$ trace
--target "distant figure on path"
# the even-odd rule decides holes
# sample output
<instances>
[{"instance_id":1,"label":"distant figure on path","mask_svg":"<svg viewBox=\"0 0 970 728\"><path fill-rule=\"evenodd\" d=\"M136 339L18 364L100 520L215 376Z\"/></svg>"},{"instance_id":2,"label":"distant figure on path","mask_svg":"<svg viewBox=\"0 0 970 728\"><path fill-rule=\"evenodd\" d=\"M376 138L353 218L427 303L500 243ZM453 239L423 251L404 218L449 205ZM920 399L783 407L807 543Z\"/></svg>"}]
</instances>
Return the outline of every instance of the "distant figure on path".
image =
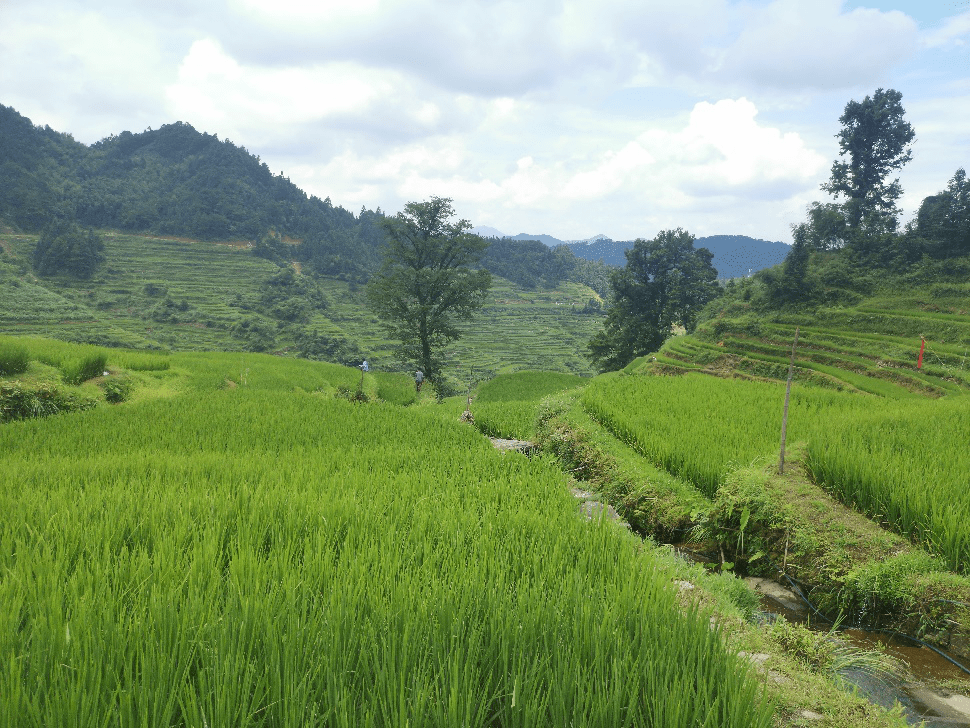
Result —
<instances>
[{"instance_id":1,"label":"distant figure on path","mask_svg":"<svg viewBox=\"0 0 970 728\"><path fill-rule=\"evenodd\" d=\"M363 372L369 372L369 366L367 361L365 358L362 363L360 367Z\"/></svg>"},{"instance_id":2,"label":"distant figure on path","mask_svg":"<svg viewBox=\"0 0 970 728\"><path fill-rule=\"evenodd\" d=\"M415 375L416 391L420 392L424 377L423 371L422 373L421 369L417 370Z\"/></svg>"}]
</instances>

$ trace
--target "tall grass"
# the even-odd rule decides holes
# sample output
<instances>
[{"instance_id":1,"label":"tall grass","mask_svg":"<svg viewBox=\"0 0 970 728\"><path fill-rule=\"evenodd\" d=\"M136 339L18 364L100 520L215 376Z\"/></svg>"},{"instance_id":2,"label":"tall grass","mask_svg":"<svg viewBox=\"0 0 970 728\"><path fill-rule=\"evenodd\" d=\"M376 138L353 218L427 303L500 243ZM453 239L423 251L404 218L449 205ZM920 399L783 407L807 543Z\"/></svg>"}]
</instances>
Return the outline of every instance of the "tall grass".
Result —
<instances>
[{"instance_id":1,"label":"tall grass","mask_svg":"<svg viewBox=\"0 0 970 728\"><path fill-rule=\"evenodd\" d=\"M728 651L705 614L679 606L665 562L617 528L578 518L561 474L543 462L499 456L475 432L430 413L381 404L357 405L296 390L297 383L337 377L339 368L272 366L268 358L250 360L246 385L184 396L0 427L0 657L0 723L7 725L324 726L769 726L772 717L745 662ZM213 383L236 358L179 357L172 366L201 368L199 381Z\"/></svg>"},{"instance_id":2,"label":"tall grass","mask_svg":"<svg viewBox=\"0 0 970 728\"><path fill-rule=\"evenodd\" d=\"M846 500L859 506L875 517L893 524L898 530L921 541L946 558L949 568L967 573L970 569L970 450L966 439L970 429L970 400L954 399L895 408L875 414L853 413L832 422L824 434L812 439L808 453L808 463L817 479Z\"/></svg>"}]
</instances>

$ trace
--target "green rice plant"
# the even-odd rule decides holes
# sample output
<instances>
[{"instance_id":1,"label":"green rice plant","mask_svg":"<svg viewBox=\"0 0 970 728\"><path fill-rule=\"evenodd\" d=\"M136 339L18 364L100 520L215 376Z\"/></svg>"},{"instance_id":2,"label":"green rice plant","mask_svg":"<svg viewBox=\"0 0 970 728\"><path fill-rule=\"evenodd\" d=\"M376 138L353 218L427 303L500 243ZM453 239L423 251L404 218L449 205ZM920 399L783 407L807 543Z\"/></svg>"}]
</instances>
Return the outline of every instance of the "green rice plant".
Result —
<instances>
[{"instance_id":1,"label":"green rice plant","mask_svg":"<svg viewBox=\"0 0 970 728\"><path fill-rule=\"evenodd\" d=\"M409 375L386 372L372 372L371 374L377 382L377 397L383 401L402 406L413 404L417 398L414 381Z\"/></svg>"},{"instance_id":2,"label":"green rice plant","mask_svg":"<svg viewBox=\"0 0 970 728\"><path fill-rule=\"evenodd\" d=\"M920 399L896 400L794 385L789 414L788 442L807 441L807 463L815 479L844 501L858 506L871 516L918 540L946 559L949 568L966 574L970 569L970 496L967 488L970 458L963 433L970 432L970 400L960 397L936 401ZM784 384L733 380L690 374L680 377L618 376L599 377L583 391L580 401L588 413L655 465L690 481L711 497L733 469L756 462L771 463L778 457Z\"/></svg>"},{"instance_id":3,"label":"green rice plant","mask_svg":"<svg viewBox=\"0 0 970 728\"><path fill-rule=\"evenodd\" d=\"M525 371L500 375L480 386L476 394L474 405L472 409L476 425L482 433L492 437L510 438L528 440L535 436L536 409L540 400L547 395L586 385L590 380L576 375L548 372Z\"/></svg>"},{"instance_id":4,"label":"green rice plant","mask_svg":"<svg viewBox=\"0 0 970 728\"><path fill-rule=\"evenodd\" d=\"M19 374L26 372L28 368L30 359L28 349L21 344L0 341L0 375L7 376Z\"/></svg>"},{"instance_id":5,"label":"green rice plant","mask_svg":"<svg viewBox=\"0 0 970 728\"><path fill-rule=\"evenodd\" d=\"M105 353L95 353L79 358L64 359L60 366L65 383L72 385L78 385L88 380L102 375L107 365L107 357Z\"/></svg>"},{"instance_id":6,"label":"green rice plant","mask_svg":"<svg viewBox=\"0 0 970 728\"><path fill-rule=\"evenodd\" d=\"M965 573L970 572L970 493L967 488L970 469L970 453L966 446L965 433L970 432L970 400L961 398L896 407L876 413L847 412L809 442L808 463L815 478L847 501L856 504L874 517L890 523L901 532L921 541L946 559L949 568Z\"/></svg>"},{"instance_id":7,"label":"green rice plant","mask_svg":"<svg viewBox=\"0 0 970 728\"><path fill-rule=\"evenodd\" d=\"M0 573L1 719L10 725L323 726L442 726L631 725L765 727L773 716L748 663L731 652L707 613L681 605L668 561L607 521L580 519L562 473L543 460L503 457L471 429L443 419L431 408L403 408L379 402L365 407L316 395L303 385L310 379L342 381L342 368L250 357L248 378L231 389L197 389L241 363L228 355L173 355L173 367L186 367L194 384L185 396L5 425L0 431Z\"/></svg>"},{"instance_id":8,"label":"green rice plant","mask_svg":"<svg viewBox=\"0 0 970 728\"><path fill-rule=\"evenodd\" d=\"M761 460L768 462L777 458L785 387L784 383L729 380L691 373L678 377L627 376L598 377L582 393L581 402L589 414L654 464L693 483L708 496L712 496L731 470ZM810 439L848 411L878 411L894 404L883 399L795 385L792 390L788 429L788 442Z\"/></svg>"},{"instance_id":9,"label":"green rice plant","mask_svg":"<svg viewBox=\"0 0 970 728\"><path fill-rule=\"evenodd\" d=\"M171 365L171 361L170 356L156 353L150 354L141 352L123 351L112 352L112 360L118 367L132 371L166 371L170 369Z\"/></svg>"}]
</instances>

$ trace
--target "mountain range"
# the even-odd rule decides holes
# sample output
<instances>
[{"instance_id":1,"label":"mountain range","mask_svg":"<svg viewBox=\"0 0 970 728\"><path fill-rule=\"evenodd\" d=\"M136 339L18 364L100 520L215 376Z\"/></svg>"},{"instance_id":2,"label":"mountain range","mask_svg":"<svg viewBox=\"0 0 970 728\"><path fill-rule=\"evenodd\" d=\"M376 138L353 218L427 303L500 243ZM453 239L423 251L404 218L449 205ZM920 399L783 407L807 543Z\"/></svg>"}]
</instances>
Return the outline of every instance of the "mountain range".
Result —
<instances>
[{"instance_id":1,"label":"mountain range","mask_svg":"<svg viewBox=\"0 0 970 728\"><path fill-rule=\"evenodd\" d=\"M790 249L790 244L768 241L741 235L715 235L697 238L694 246L707 248L714 255L713 264L721 280L747 276L756 271L783 263ZM551 247L565 246L577 257L592 261L600 261L610 266L623 267L626 263L625 251L633 247L635 241L615 241L601 234L585 240L565 241L546 234L533 234L521 233L513 236L505 235L495 228L483 226L472 229L482 236L524 241L533 240L541 242Z\"/></svg>"}]
</instances>

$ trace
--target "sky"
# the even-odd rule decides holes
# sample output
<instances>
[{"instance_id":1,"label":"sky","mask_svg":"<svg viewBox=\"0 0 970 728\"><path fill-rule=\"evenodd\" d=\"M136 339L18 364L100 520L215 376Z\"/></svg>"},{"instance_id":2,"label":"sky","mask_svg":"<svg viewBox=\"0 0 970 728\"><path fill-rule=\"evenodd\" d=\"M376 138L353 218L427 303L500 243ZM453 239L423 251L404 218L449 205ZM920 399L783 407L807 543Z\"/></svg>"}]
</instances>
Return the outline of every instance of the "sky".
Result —
<instances>
[{"instance_id":1,"label":"sky","mask_svg":"<svg viewBox=\"0 0 970 728\"><path fill-rule=\"evenodd\" d=\"M913 216L922 199L943 189L958 168L970 166L970 0L288 0L0 0L0 103L87 144L126 130L137 132L180 120L243 147L307 192L358 213L362 207L396 213L408 202L449 196L459 217L512 235L523 232L577 241L600 233L617 240L654 237L660 230L681 227L697 236L736 234L790 243L790 225L803 221L808 204L832 199L820 189L838 155L838 120L846 104L886 87L896 89L916 134L912 162L901 170L903 221Z\"/></svg>"}]
</instances>

